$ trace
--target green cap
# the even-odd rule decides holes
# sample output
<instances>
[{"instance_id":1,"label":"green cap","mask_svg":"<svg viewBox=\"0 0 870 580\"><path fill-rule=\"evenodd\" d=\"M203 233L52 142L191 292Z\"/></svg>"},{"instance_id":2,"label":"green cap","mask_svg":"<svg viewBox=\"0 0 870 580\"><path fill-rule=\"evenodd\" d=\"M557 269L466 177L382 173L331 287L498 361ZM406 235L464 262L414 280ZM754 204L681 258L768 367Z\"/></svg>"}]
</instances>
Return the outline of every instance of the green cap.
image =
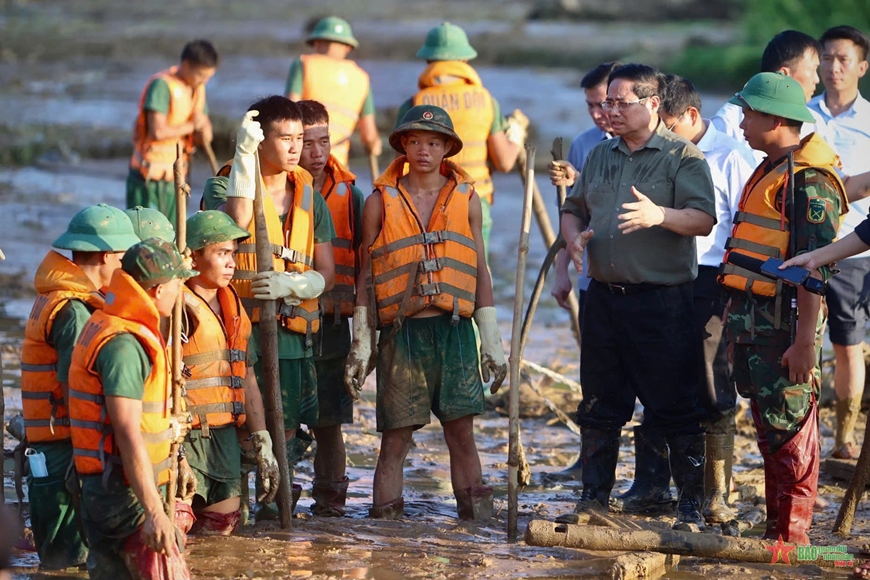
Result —
<instances>
[{"instance_id":1,"label":"green cap","mask_svg":"<svg viewBox=\"0 0 870 580\"><path fill-rule=\"evenodd\" d=\"M393 132L389 138L390 145L398 152L404 154L405 150L401 142L401 134L411 131L432 131L446 136L452 141L452 145L445 157L449 157L458 153L463 147L462 141L454 130L452 120L447 112L442 108L431 105L417 105L408 110L403 117L400 125Z\"/></svg>"},{"instance_id":2,"label":"green cap","mask_svg":"<svg viewBox=\"0 0 870 580\"><path fill-rule=\"evenodd\" d=\"M127 209L124 213L130 218L136 235L142 240L152 238L159 238L169 242L175 242L175 232L173 226L166 216L156 209L135 206L134 208Z\"/></svg>"},{"instance_id":3,"label":"green cap","mask_svg":"<svg viewBox=\"0 0 870 580\"><path fill-rule=\"evenodd\" d=\"M247 239L251 236L249 232L239 227L231 217L222 211L211 210L197 212L187 220L187 245L192 250L198 250L212 244L230 241Z\"/></svg>"},{"instance_id":4,"label":"green cap","mask_svg":"<svg viewBox=\"0 0 870 580\"><path fill-rule=\"evenodd\" d=\"M151 238L142 241L130 247L123 256L121 262L122 269L146 289L168 282L174 278L188 278L198 275L197 271L186 268L182 258L175 245L171 243L158 238Z\"/></svg>"},{"instance_id":5,"label":"green cap","mask_svg":"<svg viewBox=\"0 0 870 580\"><path fill-rule=\"evenodd\" d=\"M782 73L763 72L755 75L747 82L742 90L729 99L730 103L755 111L788 119L813 124L815 120L806 104L806 99L803 89L797 81Z\"/></svg>"},{"instance_id":6,"label":"green cap","mask_svg":"<svg viewBox=\"0 0 870 580\"><path fill-rule=\"evenodd\" d=\"M323 40L337 42L345 44L353 48L357 48L359 44L357 40L353 35L350 24L344 19L334 16L330 16L322 19L318 22L305 42L310 45L316 40Z\"/></svg>"},{"instance_id":7,"label":"green cap","mask_svg":"<svg viewBox=\"0 0 870 580\"><path fill-rule=\"evenodd\" d=\"M73 217L68 226L67 230L52 243L54 248L83 252L123 252L139 241L130 219L123 211L117 208L102 203L82 209Z\"/></svg>"},{"instance_id":8,"label":"green cap","mask_svg":"<svg viewBox=\"0 0 870 580\"><path fill-rule=\"evenodd\" d=\"M471 45L465 32L461 27L446 22L433 28L428 32L423 45L415 55L419 58L431 61L461 60L465 61L474 59L478 54Z\"/></svg>"}]
</instances>

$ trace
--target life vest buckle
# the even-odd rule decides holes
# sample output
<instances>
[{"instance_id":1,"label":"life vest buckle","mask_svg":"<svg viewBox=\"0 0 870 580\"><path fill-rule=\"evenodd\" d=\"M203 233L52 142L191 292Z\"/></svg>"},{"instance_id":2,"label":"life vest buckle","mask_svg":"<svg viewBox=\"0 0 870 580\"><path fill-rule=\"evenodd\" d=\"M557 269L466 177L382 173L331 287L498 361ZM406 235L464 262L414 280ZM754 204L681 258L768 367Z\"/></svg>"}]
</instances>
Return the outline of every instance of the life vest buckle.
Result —
<instances>
[{"instance_id":1,"label":"life vest buckle","mask_svg":"<svg viewBox=\"0 0 870 580\"><path fill-rule=\"evenodd\" d=\"M232 404L232 414L235 418L245 414L245 410L244 403L240 401L233 401Z\"/></svg>"},{"instance_id":2,"label":"life vest buckle","mask_svg":"<svg viewBox=\"0 0 870 580\"><path fill-rule=\"evenodd\" d=\"M427 245L434 244L443 242L442 232L440 231L427 232L423 232L422 237L422 244Z\"/></svg>"},{"instance_id":3,"label":"life vest buckle","mask_svg":"<svg viewBox=\"0 0 870 580\"><path fill-rule=\"evenodd\" d=\"M238 349L230 349L229 353L230 357L229 363L233 363L241 362L245 361L245 352Z\"/></svg>"},{"instance_id":4,"label":"life vest buckle","mask_svg":"<svg viewBox=\"0 0 870 580\"><path fill-rule=\"evenodd\" d=\"M239 389L243 387L243 382L241 377L234 375L230 377L230 385L229 385L231 389Z\"/></svg>"},{"instance_id":5,"label":"life vest buckle","mask_svg":"<svg viewBox=\"0 0 870 580\"><path fill-rule=\"evenodd\" d=\"M439 281L434 283L429 283L419 285L421 296L431 296L441 294L442 292Z\"/></svg>"},{"instance_id":6,"label":"life vest buckle","mask_svg":"<svg viewBox=\"0 0 870 580\"><path fill-rule=\"evenodd\" d=\"M297 262L298 252L295 250L282 246L281 251L280 257L286 261L290 262L295 263Z\"/></svg>"},{"instance_id":7,"label":"life vest buckle","mask_svg":"<svg viewBox=\"0 0 870 580\"><path fill-rule=\"evenodd\" d=\"M434 258L430 259L421 261L421 268L422 272L427 273L435 272L442 270L443 266L441 262L438 258Z\"/></svg>"}]
</instances>

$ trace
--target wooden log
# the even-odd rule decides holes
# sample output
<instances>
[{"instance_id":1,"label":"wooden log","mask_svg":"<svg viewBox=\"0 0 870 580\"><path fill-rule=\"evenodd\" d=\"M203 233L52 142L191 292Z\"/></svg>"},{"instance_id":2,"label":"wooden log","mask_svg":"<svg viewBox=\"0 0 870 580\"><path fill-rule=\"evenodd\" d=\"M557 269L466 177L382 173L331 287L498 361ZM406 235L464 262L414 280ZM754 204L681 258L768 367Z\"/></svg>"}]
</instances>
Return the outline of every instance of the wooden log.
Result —
<instances>
[{"instance_id":1,"label":"wooden log","mask_svg":"<svg viewBox=\"0 0 870 580\"><path fill-rule=\"evenodd\" d=\"M615 560L609 571L611 580L636 580L657 578L662 576L679 563L680 555L665 554L652 552L622 553Z\"/></svg>"},{"instance_id":2,"label":"wooden log","mask_svg":"<svg viewBox=\"0 0 870 580\"><path fill-rule=\"evenodd\" d=\"M772 550L775 541L728 537L703 533L684 532L666 529L627 530L594 526L562 524L539 520L531 520L525 535L525 542L529 545L545 547L564 547L597 551L646 551L704 558L721 559L770 564L776 562L777 550ZM797 562L797 545L784 543L786 555L791 563ZM824 567L836 567L835 560L820 560L804 562ZM850 549L845 554L858 555L858 550ZM785 564L784 558L779 558L779 563Z\"/></svg>"},{"instance_id":3,"label":"wooden log","mask_svg":"<svg viewBox=\"0 0 870 580\"><path fill-rule=\"evenodd\" d=\"M292 527L292 479L287 456L283 409L279 378L277 300L263 300L260 304L260 318L259 325L262 368L262 383L263 397L267 426L273 442L273 450L278 464L280 480L278 493L276 497L280 519L280 528L285 529ZM260 173L259 156L255 160L255 186L254 216L256 239L257 271L262 272L273 270L272 251L264 211L264 195Z\"/></svg>"}]
</instances>

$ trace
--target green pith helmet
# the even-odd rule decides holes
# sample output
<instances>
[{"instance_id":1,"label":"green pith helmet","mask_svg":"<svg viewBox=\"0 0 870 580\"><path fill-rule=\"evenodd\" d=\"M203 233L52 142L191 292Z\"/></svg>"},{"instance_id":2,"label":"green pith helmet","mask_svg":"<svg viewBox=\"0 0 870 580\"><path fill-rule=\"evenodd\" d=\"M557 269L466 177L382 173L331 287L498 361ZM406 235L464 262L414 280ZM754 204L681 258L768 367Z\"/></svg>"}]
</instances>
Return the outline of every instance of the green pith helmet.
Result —
<instances>
[{"instance_id":1,"label":"green pith helmet","mask_svg":"<svg viewBox=\"0 0 870 580\"><path fill-rule=\"evenodd\" d=\"M127 209L124 213L130 218L136 235L142 240L152 238L159 238L169 242L175 242L175 232L173 226L166 216L156 209L135 206L134 208Z\"/></svg>"},{"instance_id":2,"label":"green pith helmet","mask_svg":"<svg viewBox=\"0 0 870 580\"><path fill-rule=\"evenodd\" d=\"M306 40L306 43L310 45L316 40L323 40L342 43L357 49L359 44L357 40L354 36L350 25L347 21L341 18L333 16L329 16L320 20Z\"/></svg>"},{"instance_id":3,"label":"green pith helmet","mask_svg":"<svg viewBox=\"0 0 870 580\"><path fill-rule=\"evenodd\" d=\"M251 234L238 226L232 218L224 212L215 210L198 211L187 220L187 244L192 251L201 249L212 244L236 240L243 240L249 238Z\"/></svg>"},{"instance_id":4,"label":"green pith helmet","mask_svg":"<svg viewBox=\"0 0 870 580\"><path fill-rule=\"evenodd\" d=\"M815 120L807 106L805 94L800 84L794 79L782 73L763 72L755 75L747 82L742 90L729 99L729 103L748 108L755 111L788 119L813 124Z\"/></svg>"},{"instance_id":5,"label":"green pith helmet","mask_svg":"<svg viewBox=\"0 0 870 580\"><path fill-rule=\"evenodd\" d=\"M395 129L389 138L390 145L401 154L406 153L400 139L403 134L410 131L431 131L444 135L452 142L449 150L445 157L449 157L456 154L462 149L463 145L461 140L454 130L452 120L447 112L442 108L432 105L417 105L408 110L402 119L400 126Z\"/></svg>"},{"instance_id":6,"label":"green pith helmet","mask_svg":"<svg viewBox=\"0 0 870 580\"><path fill-rule=\"evenodd\" d=\"M75 214L69 224L67 230L52 243L54 248L83 252L122 252L140 241L128 216L120 209L102 203L81 210Z\"/></svg>"},{"instance_id":7,"label":"green pith helmet","mask_svg":"<svg viewBox=\"0 0 870 580\"><path fill-rule=\"evenodd\" d=\"M168 282L174 278L180 278L184 279L198 275L198 271L187 269L175 244L156 238L151 238L142 241L130 247L125 253L121 260L121 266L123 270L139 283L142 288L147 289Z\"/></svg>"},{"instance_id":8,"label":"green pith helmet","mask_svg":"<svg viewBox=\"0 0 870 580\"><path fill-rule=\"evenodd\" d=\"M461 27L446 22L433 28L428 32L423 45L416 54L418 58L431 61L439 61L456 60L465 61L474 59L478 54L471 45L465 32Z\"/></svg>"}]
</instances>

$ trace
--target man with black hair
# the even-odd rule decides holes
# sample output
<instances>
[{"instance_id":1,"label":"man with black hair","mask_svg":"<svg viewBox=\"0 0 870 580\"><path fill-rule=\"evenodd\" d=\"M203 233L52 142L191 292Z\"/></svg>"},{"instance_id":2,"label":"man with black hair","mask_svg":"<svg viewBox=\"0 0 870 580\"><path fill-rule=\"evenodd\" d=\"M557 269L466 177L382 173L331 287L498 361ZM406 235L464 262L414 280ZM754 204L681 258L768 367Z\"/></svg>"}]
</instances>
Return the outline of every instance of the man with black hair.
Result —
<instances>
[{"instance_id":1,"label":"man with black hair","mask_svg":"<svg viewBox=\"0 0 870 580\"><path fill-rule=\"evenodd\" d=\"M212 127L208 115L205 86L215 73L219 62L219 56L213 45L208 40L196 40L186 44L182 52L180 64L157 73L147 83L141 95L133 135L134 150L130 160L130 171L127 178L127 208L140 206L160 210L170 221L174 229L177 225L173 167L177 154L177 142L182 143L186 163L197 143L207 143L212 141Z\"/></svg>"},{"instance_id":2,"label":"man with black hair","mask_svg":"<svg viewBox=\"0 0 870 580\"><path fill-rule=\"evenodd\" d=\"M835 356L834 390L837 423L833 457L844 459L856 459L860 450L855 443L854 428L858 417L865 380L864 352L862 348L870 303L870 252L865 252L838 262L839 273L829 283L826 301L829 308L829 328ZM839 155L843 171L848 175L870 172L870 161L867 156L870 146L870 104L859 92L858 83L868 69L867 55L870 50L870 40L862 31L850 26L837 26L827 30L821 37L821 74L826 91L809 101L809 109L826 123L831 139L829 143ZM853 231L870 210L870 190L854 196L850 190L850 209L840 227L839 237L844 237Z\"/></svg>"},{"instance_id":3,"label":"man with black hair","mask_svg":"<svg viewBox=\"0 0 870 580\"><path fill-rule=\"evenodd\" d=\"M654 68L638 64L626 64L611 72L604 106L616 138L600 143L591 151L580 177L562 208L562 232L577 272L583 273L583 255L589 247L590 284L584 316L584 347L581 352L581 382L584 396L577 413L582 432L583 492L577 509L607 509L619 452L620 429L633 416L635 397L643 402L649 428L665 436L670 452L670 465L679 493L677 529L703 526L700 511L703 493L705 441L701 410L697 402L700 387L696 361L699 356L693 321L692 281L697 275L695 236L709 235L716 220L713 185L708 164L697 147L667 130L658 115L665 80Z\"/></svg>"}]
</instances>

